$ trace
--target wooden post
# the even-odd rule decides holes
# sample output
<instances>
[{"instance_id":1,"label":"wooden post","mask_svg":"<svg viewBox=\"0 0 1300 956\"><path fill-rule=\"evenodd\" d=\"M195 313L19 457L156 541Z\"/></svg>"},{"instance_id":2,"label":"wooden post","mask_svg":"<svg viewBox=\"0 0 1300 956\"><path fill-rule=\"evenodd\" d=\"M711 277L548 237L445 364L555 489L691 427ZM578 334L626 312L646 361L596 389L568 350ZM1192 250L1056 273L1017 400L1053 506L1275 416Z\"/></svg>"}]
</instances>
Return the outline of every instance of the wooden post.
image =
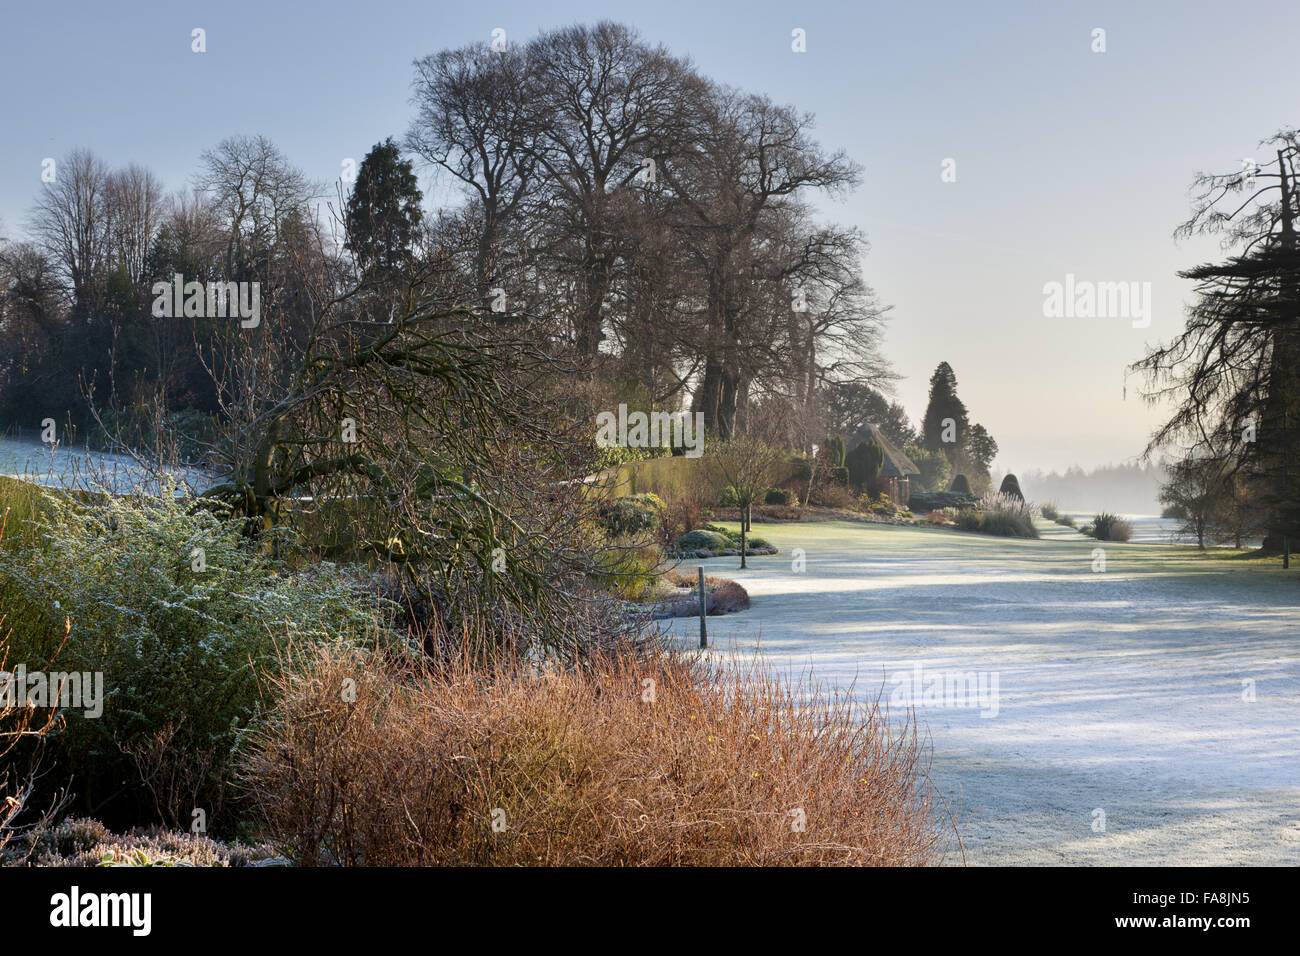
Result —
<instances>
[{"instance_id":1,"label":"wooden post","mask_svg":"<svg viewBox=\"0 0 1300 956\"><path fill-rule=\"evenodd\" d=\"M705 578L703 566L698 566L698 582L700 613L700 649L707 648L707 628L706 624L707 604L707 594L705 584Z\"/></svg>"}]
</instances>

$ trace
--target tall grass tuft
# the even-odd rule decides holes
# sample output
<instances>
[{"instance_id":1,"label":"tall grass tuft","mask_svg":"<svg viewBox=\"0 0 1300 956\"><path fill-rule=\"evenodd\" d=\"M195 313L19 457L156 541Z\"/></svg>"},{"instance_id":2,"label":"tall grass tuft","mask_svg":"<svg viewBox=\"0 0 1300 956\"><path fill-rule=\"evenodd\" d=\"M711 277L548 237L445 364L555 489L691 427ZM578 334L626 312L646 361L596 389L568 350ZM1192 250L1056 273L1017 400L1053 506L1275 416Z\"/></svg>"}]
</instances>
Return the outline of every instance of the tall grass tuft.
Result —
<instances>
[{"instance_id":1,"label":"tall grass tuft","mask_svg":"<svg viewBox=\"0 0 1300 956\"><path fill-rule=\"evenodd\" d=\"M484 662L470 655L417 674L351 648L319 648L268 678L275 705L272 719L254 736L242 776L245 788L260 810L265 835L302 865L925 865L942 860L949 820L927 778L927 759L912 723L894 724L877 706L857 704L806 683L781 683L759 662L714 664L675 657L652 648L643 654L594 657L584 668L559 669L520 659ZM338 690L355 680L353 703Z\"/></svg>"},{"instance_id":2,"label":"tall grass tuft","mask_svg":"<svg viewBox=\"0 0 1300 956\"><path fill-rule=\"evenodd\" d=\"M1118 542L1127 542L1132 536L1132 525L1121 517L1108 512L1102 512L1095 515L1090 525L1091 529L1090 534L1098 540Z\"/></svg>"},{"instance_id":3,"label":"tall grass tuft","mask_svg":"<svg viewBox=\"0 0 1300 956\"><path fill-rule=\"evenodd\" d=\"M999 493L985 495L976 506L963 508L955 516L956 526L961 530L977 532L997 536L1038 538L1039 534L1033 523L1034 506L1023 499L1013 495Z\"/></svg>"}]
</instances>

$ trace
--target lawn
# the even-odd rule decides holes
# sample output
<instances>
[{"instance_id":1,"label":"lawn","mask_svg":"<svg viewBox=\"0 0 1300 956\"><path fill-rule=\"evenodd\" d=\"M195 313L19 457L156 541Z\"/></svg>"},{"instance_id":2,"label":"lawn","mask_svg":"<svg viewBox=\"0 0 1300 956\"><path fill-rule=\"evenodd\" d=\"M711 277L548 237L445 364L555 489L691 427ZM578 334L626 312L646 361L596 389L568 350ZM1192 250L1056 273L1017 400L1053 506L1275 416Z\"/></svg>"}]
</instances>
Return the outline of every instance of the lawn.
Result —
<instances>
[{"instance_id":1,"label":"lawn","mask_svg":"<svg viewBox=\"0 0 1300 956\"><path fill-rule=\"evenodd\" d=\"M1040 520L1041 540L1004 539L942 530L846 522L753 525L754 531L781 550L777 556L750 558L747 572L731 557L693 563L742 583L754 600L751 611L708 622L713 652L749 652L759 643L771 664L796 673L810 666L815 677L864 696L897 697L905 675L978 675L997 680L996 708L920 700L917 712L934 745L934 776L956 804L969 862L996 864L1300 864L1300 566L1282 572L1280 561L1251 559L1176 545L1101 543ZM686 647L695 642L694 623L680 620L672 625ZM1094 570L1098 547L1105 550L1105 571Z\"/></svg>"}]
</instances>

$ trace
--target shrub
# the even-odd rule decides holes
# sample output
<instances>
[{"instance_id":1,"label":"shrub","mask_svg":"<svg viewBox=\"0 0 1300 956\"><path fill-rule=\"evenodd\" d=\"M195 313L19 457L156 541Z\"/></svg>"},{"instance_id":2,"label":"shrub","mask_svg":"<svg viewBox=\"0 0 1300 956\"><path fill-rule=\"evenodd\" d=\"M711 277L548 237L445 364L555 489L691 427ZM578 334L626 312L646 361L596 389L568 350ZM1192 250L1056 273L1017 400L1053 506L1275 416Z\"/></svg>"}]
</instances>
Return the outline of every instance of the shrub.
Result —
<instances>
[{"instance_id":1,"label":"shrub","mask_svg":"<svg viewBox=\"0 0 1300 956\"><path fill-rule=\"evenodd\" d=\"M714 579L711 584L710 579L706 577L706 586L708 590L708 602L707 613L711 615L732 613L748 609L750 605L750 597L743 587L734 581Z\"/></svg>"},{"instance_id":2,"label":"shrub","mask_svg":"<svg viewBox=\"0 0 1300 956\"><path fill-rule=\"evenodd\" d=\"M913 443L905 445L903 451L920 471L920 474L912 477L912 483L915 490L922 492L942 492L947 485L951 472L951 468L947 458L942 451L927 449Z\"/></svg>"},{"instance_id":3,"label":"shrub","mask_svg":"<svg viewBox=\"0 0 1300 956\"><path fill-rule=\"evenodd\" d=\"M380 636L373 622L377 603L336 567L325 562L301 573L285 573L270 551L243 536L243 520L220 512L215 503L176 497L168 486L160 497L102 495L79 506L66 496L47 495L48 514L40 523L45 545L0 555L0 574L9 579L46 618L42 628L15 633L14 654L18 661L50 660L67 625L71 630L58 658L59 671L103 673L103 715L88 720L80 709L69 710L65 729L53 741L60 768L74 773L81 805L107 807L133 816L149 806L164 823L188 826L193 807L206 808L210 825L219 817L237 737L258 712L259 696L255 668L276 658L276 640L331 638L347 633L368 641Z\"/></svg>"},{"instance_id":4,"label":"shrub","mask_svg":"<svg viewBox=\"0 0 1300 956\"><path fill-rule=\"evenodd\" d=\"M1054 504L1049 502L1040 506L1040 512L1043 518L1059 523L1060 513Z\"/></svg>"},{"instance_id":5,"label":"shrub","mask_svg":"<svg viewBox=\"0 0 1300 956\"><path fill-rule=\"evenodd\" d=\"M698 500L692 496L680 495L665 500L661 523L662 539L665 545L669 546L687 532L700 526L702 519L702 513Z\"/></svg>"},{"instance_id":6,"label":"shrub","mask_svg":"<svg viewBox=\"0 0 1300 956\"><path fill-rule=\"evenodd\" d=\"M726 485L722 491L718 503L720 507L740 507L740 496L734 485Z\"/></svg>"},{"instance_id":7,"label":"shrub","mask_svg":"<svg viewBox=\"0 0 1300 956\"><path fill-rule=\"evenodd\" d=\"M1014 474L1009 473L1004 477L998 493L1004 495L1024 501L1024 497L1017 479Z\"/></svg>"},{"instance_id":8,"label":"shrub","mask_svg":"<svg viewBox=\"0 0 1300 956\"><path fill-rule=\"evenodd\" d=\"M832 467L840 467L845 465L846 457L844 440L838 436L830 436L824 442L822 448Z\"/></svg>"},{"instance_id":9,"label":"shrub","mask_svg":"<svg viewBox=\"0 0 1300 956\"><path fill-rule=\"evenodd\" d=\"M728 579L706 576L704 580L708 595L707 613L711 616L737 612L750 608L749 595L741 585ZM689 596L672 601L669 607L670 616L679 617L698 616L699 610L697 577L694 573L684 574L669 570L664 577L675 586L690 592Z\"/></svg>"},{"instance_id":10,"label":"shrub","mask_svg":"<svg viewBox=\"0 0 1300 956\"><path fill-rule=\"evenodd\" d=\"M981 515L979 511L969 507L965 507L960 509L954 517L954 524L960 529L966 531L976 532L980 531L981 519Z\"/></svg>"},{"instance_id":11,"label":"shrub","mask_svg":"<svg viewBox=\"0 0 1300 956\"><path fill-rule=\"evenodd\" d=\"M4 534L0 542L0 548L11 551L21 547L32 547L40 542L39 520L47 513L46 494L40 486L17 478L0 475L0 519L4 526Z\"/></svg>"},{"instance_id":12,"label":"shrub","mask_svg":"<svg viewBox=\"0 0 1300 956\"><path fill-rule=\"evenodd\" d=\"M841 465L831 469L829 476L831 482L846 487L849 482L849 472L847 468Z\"/></svg>"},{"instance_id":13,"label":"shrub","mask_svg":"<svg viewBox=\"0 0 1300 956\"><path fill-rule=\"evenodd\" d=\"M652 591L657 581L660 568L663 562L663 554L657 543L640 538L620 537L608 545L594 550L593 561L597 569L595 575L600 585L626 600L635 601L640 600Z\"/></svg>"},{"instance_id":14,"label":"shrub","mask_svg":"<svg viewBox=\"0 0 1300 956\"><path fill-rule=\"evenodd\" d=\"M764 495L764 504L768 505L785 506L791 505L793 501L793 494L790 489L782 488L768 488Z\"/></svg>"},{"instance_id":15,"label":"shrub","mask_svg":"<svg viewBox=\"0 0 1300 956\"><path fill-rule=\"evenodd\" d=\"M721 551L733 547L728 537L722 533L701 529L696 529L684 535L679 539L677 547L679 551L694 551L698 550Z\"/></svg>"},{"instance_id":16,"label":"shrub","mask_svg":"<svg viewBox=\"0 0 1300 956\"><path fill-rule=\"evenodd\" d=\"M811 494L810 499L811 504L823 507L842 509L854 509L857 505L857 499L853 492L844 484L824 484L815 488Z\"/></svg>"},{"instance_id":17,"label":"shrub","mask_svg":"<svg viewBox=\"0 0 1300 956\"><path fill-rule=\"evenodd\" d=\"M243 780L261 811L265 835L301 865L620 865L921 865L939 862L947 828L914 727L893 724L878 708L821 692L813 681L781 683L762 663L694 662L663 654L600 656L583 668L537 667L533 661L496 661L488 672L471 661L456 661L412 679L373 657L321 648L311 658L268 678L277 699L276 717L253 736ZM359 681L355 703L341 700L336 688L346 676ZM800 810L807 827L791 826L792 808Z\"/></svg>"},{"instance_id":18,"label":"shrub","mask_svg":"<svg viewBox=\"0 0 1300 956\"><path fill-rule=\"evenodd\" d=\"M1008 509L993 509L982 512L979 530L982 533L999 536L1030 538L1035 538L1039 536L1030 519L1018 512Z\"/></svg>"},{"instance_id":19,"label":"shrub","mask_svg":"<svg viewBox=\"0 0 1300 956\"><path fill-rule=\"evenodd\" d=\"M0 559L6 553L44 547L40 524L50 510L46 492L40 486L15 478L0 476ZM53 647L63 635L62 621L54 621L36 597L22 587L19 581L0 572L0 608L6 628L24 635L24 644L36 643L45 648Z\"/></svg>"},{"instance_id":20,"label":"shrub","mask_svg":"<svg viewBox=\"0 0 1300 956\"><path fill-rule=\"evenodd\" d=\"M45 709L43 713L27 705L26 696L7 689L0 696L0 859L11 840L44 828L57 819L66 801L66 796L57 792L34 800L43 771L41 763L46 743L61 731L65 721L57 709ZM35 662L10 661L9 649L12 632L8 630L4 607L0 604L0 674L7 678L10 667L25 663L34 670L53 671L57 660L46 661L44 666Z\"/></svg>"},{"instance_id":21,"label":"shrub","mask_svg":"<svg viewBox=\"0 0 1300 956\"><path fill-rule=\"evenodd\" d=\"M1075 520L1070 514L1062 514L1055 519L1056 523L1063 526L1073 528L1076 526Z\"/></svg>"},{"instance_id":22,"label":"shrub","mask_svg":"<svg viewBox=\"0 0 1300 956\"><path fill-rule=\"evenodd\" d=\"M664 502L654 493L645 493L603 501L597 509L597 521L611 537L617 537L645 534L659 525L664 509Z\"/></svg>"},{"instance_id":23,"label":"shrub","mask_svg":"<svg viewBox=\"0 0 1300 956\"><path fill-rule=\"evenodd\" d=\"M1011 495L986 495L977 506L965 507L958 511L955 520L957 527L963 530L998 536L1033 538L1040 537L1032 519L1032 507L1025 502Z\"/></svg>"},{"instance_id":24,"label":"shrub","mask_svg":"<svg viewBox=\"0 0 1300 956\"><path fill-rule=\"evenodd\" d=\"M961 495L972 495L972 491L967 477L963 474L958 474L953 480L951 485L948 491Z\"/></svg>"},{"instance_id":25,"label":"shrub","mask_svg":"<svg viewBox=\"0 0 1300 956\"><path fill-rule=\"evenodd\" d=\"M1125 519L1108 512L1102 512L1095 515L1091 522L1089 534L1098 540L1118 542L1126 542L1130 539L1132 532L1132 527Z\"/></svg>"},{"instance_id":26,"label":"shrub","mask_svg":"<svg viewBox=\"0 0 1300 956\"><path fill-rule=\"evenodd\" d=\"M944 511L952 511L954 515L958 509L975 505L978 500L972 495L963 495L950 492L913 492L909 498L909 506L913 512Z\"/></svg>"}]
</instances>

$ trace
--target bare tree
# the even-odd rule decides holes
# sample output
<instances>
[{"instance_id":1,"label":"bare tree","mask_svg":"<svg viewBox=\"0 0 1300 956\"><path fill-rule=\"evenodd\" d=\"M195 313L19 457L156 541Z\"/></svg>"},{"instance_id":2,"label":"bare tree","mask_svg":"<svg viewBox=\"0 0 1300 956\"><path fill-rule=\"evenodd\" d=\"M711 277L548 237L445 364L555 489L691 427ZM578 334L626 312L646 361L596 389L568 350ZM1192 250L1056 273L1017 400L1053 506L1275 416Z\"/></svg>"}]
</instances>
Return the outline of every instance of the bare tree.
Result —
<instances>
[{"instance_id":1,"label":"bare tree","mask_svg":"<svg viewBox=\"0 0 1300 956\"><path fill-rule=\"evenodd\" d=\"M232 136L202 154L203 169L196 179L196 188L205 193L224 219L227 235L225 275L232 278L246 268L251 259L277 244L281 237L281 230L323 193L319 185L312 183L266 136Z\"/></svg>"},{"instance_id":2,"label":"bare tree","mask_svg":"<svg viewBox=\"0 0 1300 956\"><path fill-rule=\"evenodd\" d=\"M703 370L693 407L704 412L708 426L726 439L736 431L736 410L744 405L753 376L745 364L751 344L762 337L748 335L747 319L761 312L759 281L766 276L764 234L770 231L782 205L808 191L839 191L857 183L859 169L842 154L825 155L809 136L813 118L776 105L764 97L713 87L696 99L694 149L665 166L664 175L681 205L680 229L691 246L700 272L704 307Z\"/></svg>"},{"instance_id":3,"label":"bare tree","mask_svg":"<svg viewBox=\"0 0 1300 956\"><path fill-rule=\"evenodd\" d=\"M535 127L527 98L529 57L516 46L500 52L478 44L417 59L412 100L418 110L406 137L406 145L428 163L448 173L473 196L482 223L477 236L472 273L477 302L481 305L501 277L503 267L501 246L504 231L530 198L535 187Z\"/></svg>"},{"instance_id":4,"label":"bare tree","mask_svg":"<svg viewBox=\"0 0 1300 956\"><path fill-rule=\"evenodd\" d=\"M108 167L88 150L77 149L56 164L54 181L43 186L30 217L28 227L34 241L50 258L58 270L74 302L84 308L90 306L101 289L102 281L110 255L112 232L109 203L110 175Z\"/></svg>"},{"instance_id":5,"label":"bare tree","mask_svg":"<svg viewBox=\"0 0 1300 956\"><path fill-rule=\"evenodd\" d=\"M749 528L753 505L769 486L776 476L787 454L780 448L756 437L743 436L715 443L707 452L704 460L719 489L733 488L740 513L741 533L741 568L746 568L747 533Z\"/></svg>"},{"instance_id":6,"label":"bare tree","mask_svg":"<svg viewBox=\"0 0 1300 956\"><path fill-rule=\"evenodd\" d=\"M110 173L105 184L106 201L109 211L109 242L117 265L124 269L131 282L138 286L144 284L146 279L145 271L152 244L167 212L167 202L162 185L152 172L141 166L132 164L124 169Z\"/></svg>"},{"instance_id":7,"label":"bare tree","mask_svg":"<svg viewBox=\"0 0 1300 956\"><path fill-rule=\"evenodd\" d=\"M574 277L572 318L575 349L580 361L592 363L605 336L605 308L619 258L626 252L617 225L619 199L639 177L648 176L645 160L655 161L654 176L668 153L679 145L685 133L690 88L698 84L686 62L670 55L665 48L648 46L632 29L605 21L591 27L575 26L546 33L528 45L530 65L526 95L536 140L529 148L544 178L548 201L542 206L556 270Z\"/></svg>"}]
</instances>

